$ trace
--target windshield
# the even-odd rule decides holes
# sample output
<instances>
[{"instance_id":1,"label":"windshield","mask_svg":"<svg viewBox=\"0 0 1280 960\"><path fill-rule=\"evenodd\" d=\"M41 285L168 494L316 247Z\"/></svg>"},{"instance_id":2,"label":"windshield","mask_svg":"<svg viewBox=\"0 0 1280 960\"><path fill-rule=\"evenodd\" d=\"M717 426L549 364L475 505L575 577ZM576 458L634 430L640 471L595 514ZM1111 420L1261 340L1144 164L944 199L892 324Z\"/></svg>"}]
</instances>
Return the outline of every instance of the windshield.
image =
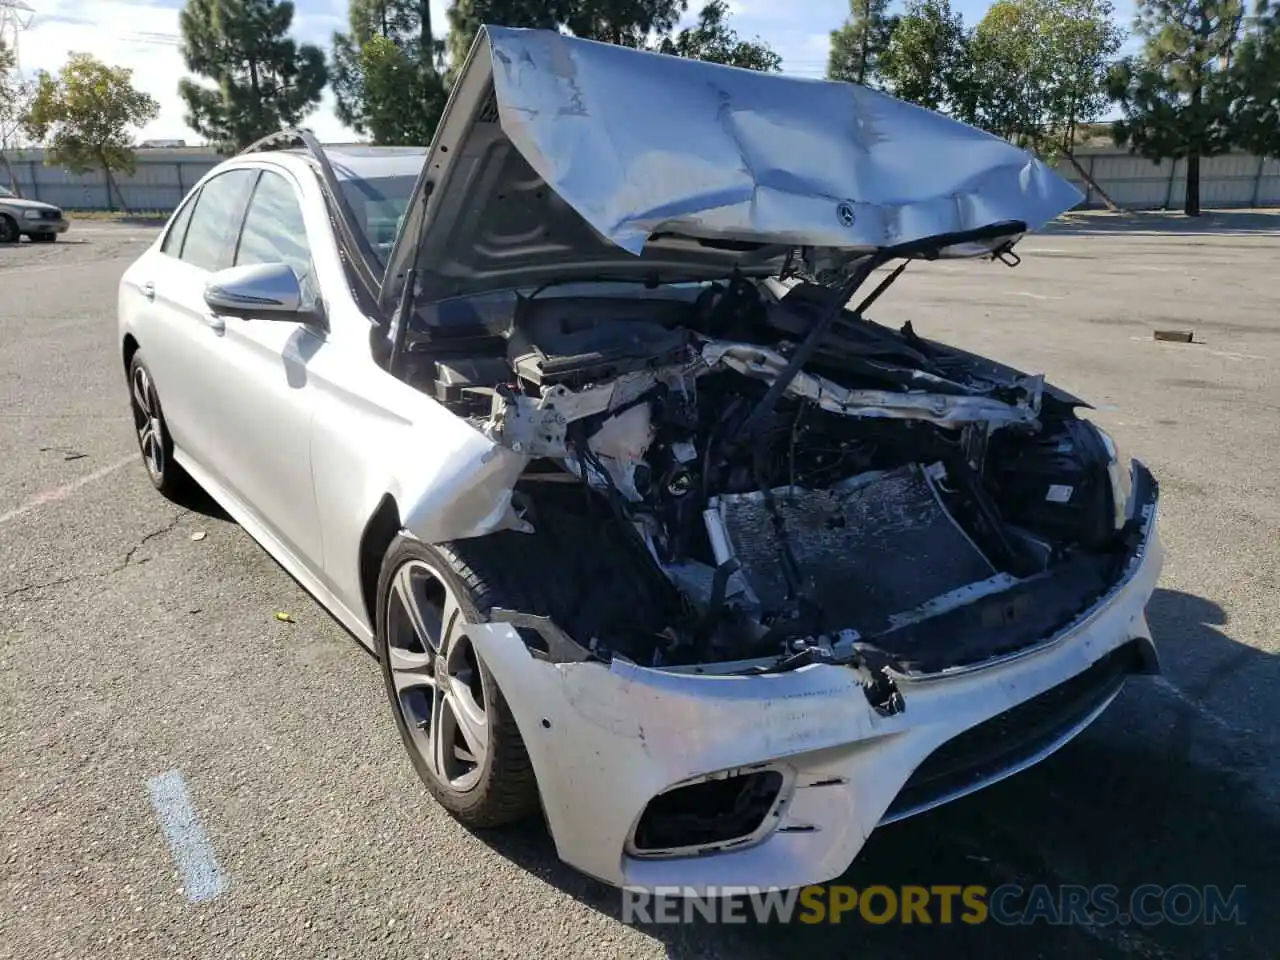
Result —
<instances>
[{"instance_id":1,"label":"windshield","mask_svg":"<svg viewBox=\"0 0 1280 960\"><path fill-rule=\"evenodd\" d=\"M416 174L369 179L347 179L342 181L342 190L355 216L356 224L364 233L384 266L395 239L401 219L411 199L416 181Z\"/></svg>"},{"instance_id":2,"label":"windshield","mask_svg":"<svg viewBox=\"0 0 1280 960\"><path fill-rule=\"evenodd\" d=\"M0 184L0 198L16 198L16 195L13 191Z\"/></svg>"},{"instance_id":3,"label":"windshield","mask_svg":"<svg viewBox=\"0 0 1280 960\"><path fill-rule=\"evenodd\" d=\"M379 147L348 146L326 148L326 153L336 175L342 192L354 215L355 227L363 232L379 261L379 266L384 266L395 240L400 222L411 200L418 175L425 159L425 148L411 147Z\"/></svg>"}]
</instances>

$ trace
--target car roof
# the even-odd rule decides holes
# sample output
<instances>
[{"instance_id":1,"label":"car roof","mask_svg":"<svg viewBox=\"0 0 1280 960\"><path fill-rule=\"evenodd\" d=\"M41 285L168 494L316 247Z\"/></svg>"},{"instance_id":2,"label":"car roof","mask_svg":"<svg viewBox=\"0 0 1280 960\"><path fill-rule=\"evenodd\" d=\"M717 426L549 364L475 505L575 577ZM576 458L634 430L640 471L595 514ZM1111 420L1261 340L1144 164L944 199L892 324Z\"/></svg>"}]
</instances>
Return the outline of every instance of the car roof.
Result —
<instances>
[{"instance_id":1,"label":"car roof","mask_svg":"<svg viewBox=\"0 0 1280 960\"><path fill-rule=\"evenodd\" d=\"M428 151L426 147L354 145L325 145L323 149L336 177L340 181L373 179L401 176L416 177L421 169ZM275 162L286 168L304 167L315 170L315 162L309 151L297 147L240 154L227 158L218 168L227 168L239 165L244 161Z\"/></svg>"},{"instance_id":2,"label":"car roof","mask_svg":"<svg viewBox=\"0 0 1280 960\"><path fill-rule=\"evenodd\" d=\"M337 147L325 146L324 150L338 180L355 179L372 179L384 177L407 176L416 177L423 165L428 151L426 147L377 147L345 146Z\"/></svg>"}]
</instances>

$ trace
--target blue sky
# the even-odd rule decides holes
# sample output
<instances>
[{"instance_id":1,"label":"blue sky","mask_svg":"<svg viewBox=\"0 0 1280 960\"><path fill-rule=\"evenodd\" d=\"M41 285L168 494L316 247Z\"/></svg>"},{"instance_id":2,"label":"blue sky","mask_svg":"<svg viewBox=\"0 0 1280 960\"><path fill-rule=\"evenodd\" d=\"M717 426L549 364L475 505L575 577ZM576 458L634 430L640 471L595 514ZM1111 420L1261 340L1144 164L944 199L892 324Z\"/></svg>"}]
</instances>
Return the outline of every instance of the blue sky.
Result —
<instances>
[{"instance_id":1,"label":"blue sky","mask_svg":"<svg viewBox=\"0 0 1280 960\"><path fill-rule=\"evenodd\" d=\"M133 68L135 83L156 98L162 107L160 117L139 133L141 138L182 138L194 143L199 138L185 126L176 84L185 71L177 48L179 0L27 0L36 13L30 28L22 35L20 50L23 70L55 70L64 62L68 51L89 51L108 62ZM847 17L847 0L730 0L734 26L743 36L765 38L783 58L783 71L805 76L821 76L825 69L829 32ZM295 36L328 49L332 32L345 26L346 0L295 0ZM344 140L352 137L335 119L328 96L308 122L323 140ZM951 0L970 25L980 19L989 5L981 0ZM437 31L444 31L447 0L431 0ZM1132 12L1132 0L1115 0L1121 26L1128 27ZM691 20L701 0L691 0Z\"/></svg>"}]
</instances>

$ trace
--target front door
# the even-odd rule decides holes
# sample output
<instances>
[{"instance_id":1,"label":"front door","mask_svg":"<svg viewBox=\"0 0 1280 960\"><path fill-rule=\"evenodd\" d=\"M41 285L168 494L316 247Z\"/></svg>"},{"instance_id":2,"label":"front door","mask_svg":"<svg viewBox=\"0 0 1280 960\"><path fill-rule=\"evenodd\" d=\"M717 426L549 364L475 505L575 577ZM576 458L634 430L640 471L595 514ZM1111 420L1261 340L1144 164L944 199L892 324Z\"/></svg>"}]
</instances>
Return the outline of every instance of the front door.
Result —
<instances>
[{"instance_id":1,"label":"front door","mask_svg":"<svg viewBox=\"0 0 1280 960\"><path fill-rule=\"evenodd\" d=\"M316 392L308 383L307 365L320 352L330 348L325 331L315 324L279 319L246 319L223 317L219 344L214 352L211 372L217 381L217 406L210 440L226 487L284 547L315 570L323 566L323 550L311 472L310 435ZM299 278L310 306L318 296L308 240L295 184L285 172L265 168L260 172L232 253L235 266L269 263L287 263Z\"/></svg>"}]
</instances>

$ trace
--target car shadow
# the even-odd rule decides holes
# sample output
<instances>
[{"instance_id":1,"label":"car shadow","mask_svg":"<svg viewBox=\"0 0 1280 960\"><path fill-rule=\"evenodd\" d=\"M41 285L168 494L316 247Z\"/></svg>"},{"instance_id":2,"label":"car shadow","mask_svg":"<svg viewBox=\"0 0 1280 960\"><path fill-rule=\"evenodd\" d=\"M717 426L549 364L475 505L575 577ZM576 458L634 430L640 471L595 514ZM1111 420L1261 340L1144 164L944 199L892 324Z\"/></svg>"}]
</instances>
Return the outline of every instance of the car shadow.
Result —
<instances>
[{"instance_id":1,"label":"car shadow","mask_svg":"<svg viewBox=\"0 0 1280 960\"><path fill-rule=\"evenodd\" d=\"M1280 899L1280 873L1273 868L1280 835L1273 804L1260 801L1257 779L1230 766L1190 757L1186 744L1210 725L1192 703L1170 695L1160 679L1138 677L1094 726L1037 767L942 808L875 831L852 867L837 882L861 890L871 885L979 885L991 890L1004 885L1116 885L1120 907L1141 884L1217 886L1225 897L1243 886L1242 923L1052 925L1044 921L1023 925L943 923L935 911L930 924L868 923L853 910L838 924L756 922L746 904L744 924L635 924L662 943L671 957L790 957L804 955L877 957L990 956L999 950L1017 957L1103 959L1114 957L1270 957L1280 937L1280 916L1269 907ZM1203 597L1158 589L1148 606L1149 618L1167 661L1177 664L1188 645L1217 662L1232 662L1237 676L1252 669L1274 675L1276 658L1228 639L1216 628L1226 620L1221 607ZM540 824L480 836L496 850L586 905L623 920L622 894L575 872L557 859L551 838Z\"/></svg>"},{"instance_id":2,"label":"car shadow","mask_svg":"<svg viewBox=\"0 0 1280 960\"><path fill-rule=\"evenodd\" d=\"M181 497L181 506L190 512L214 519L234 524L233 518L198 484L192 483L183 491Z\"/></svg>"},{"instance_id":3,"label":"car shadow","mask_svg":"<svg viewBox=\"0 0 1280 960\"><path fill-rule=\"evenodd\" d=\"M1174 211L1070 212L1047 224L1039 232L1045 234L1091 235L1103 234L1220 235L1280 234L1280 211L1236 210L1207 210L1199 217L1189 217Z\"/></svg>"}]
</instances>

